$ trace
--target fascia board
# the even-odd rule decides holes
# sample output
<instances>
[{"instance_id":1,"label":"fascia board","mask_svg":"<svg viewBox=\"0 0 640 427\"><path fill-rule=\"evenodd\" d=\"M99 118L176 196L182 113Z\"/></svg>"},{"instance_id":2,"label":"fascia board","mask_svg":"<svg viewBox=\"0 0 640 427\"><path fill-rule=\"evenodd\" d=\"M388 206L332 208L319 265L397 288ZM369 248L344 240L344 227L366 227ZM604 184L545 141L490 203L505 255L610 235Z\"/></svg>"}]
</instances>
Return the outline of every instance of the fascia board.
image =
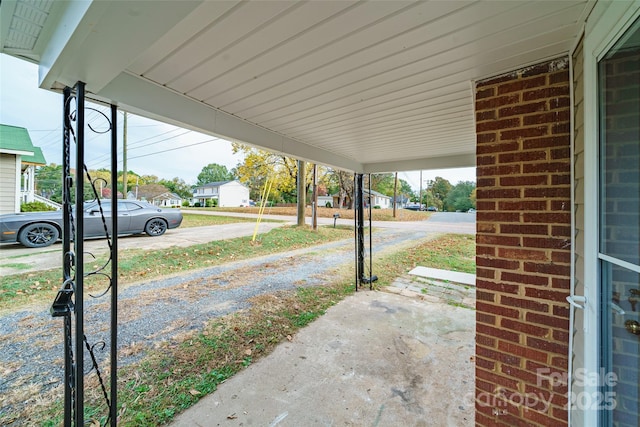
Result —
<instances>
[{"instance_id":1,"label":"fascia board","mask_svg":"<svg viewBox=\"0 0 640 427\"><path fill-rule=\"evenodd\" d=\"M362 171L362 164L322 149L297 141L201 103L149 81L128 73L122 73L110 82L97 94L99 98L111 100L121 108L136 114L225 139L243 143L263 149L308 161L351 171Z\"/></svg>"},{"instance_id":2,"label":"fascia board","mask_svg":"<svg viewBox=\"0 0 640 427\"><path fill-rule=\"evenodd\" d=\"M0 153L7 154L9 154L19 156L34 156L34 151L16 150L0 148Z\"/></svg>"},{"instance_id":3,"label":"fascia board","mask_svg":"<svg viewBox=\"0 0 640 427\"><path fill-rule=\"evenodd\" d=\"M85 81L87 92L98 92L163 35L198 6L201 1L128 1L95 1L71 2L63 13L42 54L40 86L49 89L62 85L72 86L78 81Z\"/></svg>"},{"instance_id":4,"label":"fascia board","mask_svg":"<svg viewBox=\"0 0 640 427\"><path fill-rule=\"evenodd\" d=\"M476 153L468 153L466 154L459 154L447 156L420 158L412 159L401 161L369 163L363 165L364 173L384 173L421 170L446 169L472 167L476 166Z\"/></svg>"},{"instance_id":5,"label":"fascia board","mask_svg":"<svg viewBox=\"0 0 640 427\"><path fill-rule=\"evenodd\" d=\"M88 25L81 27L80 23L93 5L92 16L101 11L97 10L106 8L108 2L93 2L89 0L79 1L61 2L63 9L57 22L48 23L54 27L47 42L43 39L41 46L43 50L39 63L39 87L46 89L52 89L61 78L65 66L74 53L74 49L78 49L82 41L91 29ZM60 81L64 85L73 86L76 82Z\"/></svg>"}]
</instances>

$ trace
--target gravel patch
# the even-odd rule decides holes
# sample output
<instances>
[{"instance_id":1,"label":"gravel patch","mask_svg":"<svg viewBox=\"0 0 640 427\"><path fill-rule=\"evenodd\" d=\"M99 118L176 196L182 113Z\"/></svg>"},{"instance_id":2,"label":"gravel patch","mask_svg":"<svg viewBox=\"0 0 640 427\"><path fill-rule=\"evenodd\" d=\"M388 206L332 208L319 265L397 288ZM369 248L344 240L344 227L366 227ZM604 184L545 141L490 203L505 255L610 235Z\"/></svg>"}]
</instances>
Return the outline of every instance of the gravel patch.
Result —
<instances>
[{"instance_id":1,"label":"gravel patch","mask_svg":"<svg viewBox=\"0 0 640 427\"><path fill-rule=\"evenodd\" d=\"M349 239L298 250L235 262L162 279L155 279L129 286L118 293L118 332L119 366L125 366L136 362L145 356L147 350L164 343L177 343L184 334L199 330L210 320L248 307L251 297L303 286L314 286L327 283L339 268L354 264L354 241ZM0 324L0 424L34 403L38 396L48 392L62 385L63 373L63 318L51 318L48 306L38 309L15 312L2 317ZM90 344L106 343L104 349L96 352L102 368L109 357L109 295L97 299L85 298L85 332ZM383 229L373 234L374 254L433 233L412 230ZM85 361L90 359L85 350ZM19 419L12 425L21 425ZM85 372L91 370L87 363Z\"/></svg>"}]
</instances>

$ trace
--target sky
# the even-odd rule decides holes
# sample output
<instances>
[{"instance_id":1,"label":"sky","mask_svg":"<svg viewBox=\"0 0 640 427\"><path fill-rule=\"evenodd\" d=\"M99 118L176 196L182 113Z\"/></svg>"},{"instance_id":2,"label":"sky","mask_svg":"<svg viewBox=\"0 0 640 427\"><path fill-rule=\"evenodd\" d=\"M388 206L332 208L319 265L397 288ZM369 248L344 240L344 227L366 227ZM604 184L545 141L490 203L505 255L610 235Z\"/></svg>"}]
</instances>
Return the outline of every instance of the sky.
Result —
<instances>
[{"instance_id":1,"label":"sky","mask_svg":"<svg viewBox=\"0 0 640 427\"><path fill-rule=\"evenodd\" d=\"M243 160L242 155L234 155L228 141L128 113L127 124L127 169L141 175L154 175L161 179L171 180L175 177L182 179L188 184L195 184L198 175L207 164L214 163L224 165L230 170ZM48 164L62 164L62 95L38 88L38 66L0 53L0 123L26 128L34 146L40 147ZM86 163L89 169L110 168L110 142L108 134L87 132L86 136L85 155ZM475 181L475 168L459 168L455 169L422 171L423 190L428 180L440 176L455 184L460 181ZM97 132L108 130L108 122L99 112L88 110L85 118ZM398 172L398 177L408 182L417 192L420 188L420 171ZM109 107L93 104L88 105L109 116ZM122 113L118 121L119 141L122 141ZM118 155L120 168L122 168L122 147Z\"/></svg>"}]
</instances>

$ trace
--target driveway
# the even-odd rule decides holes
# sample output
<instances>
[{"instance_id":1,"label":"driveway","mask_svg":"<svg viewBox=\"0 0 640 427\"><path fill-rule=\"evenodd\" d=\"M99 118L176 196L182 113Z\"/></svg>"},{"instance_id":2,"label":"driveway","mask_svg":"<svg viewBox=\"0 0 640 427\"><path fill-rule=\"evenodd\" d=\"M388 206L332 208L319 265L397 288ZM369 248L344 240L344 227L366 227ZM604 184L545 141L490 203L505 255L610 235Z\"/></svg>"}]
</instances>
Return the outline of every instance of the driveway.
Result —
<instances>
[{"instance_id":1,"label":"driveway","mask_svg":"<svg viewBox=\"0 0 640 427\"><path fill-rule=\"evenodd\" d=\"M133 248L147 250L174 247L183 247L205 243L215 240L221 240L253 235L255 228L255 224L246 222L189 228L180 228L167 230L165 234L157 237L150 237L146 235L123 236L118 239L118 246L120 250ZM60 242L44 248L27 248L18 244L3 244L0 248L0 275L6 275L37 271L59 267L61 263L61 256L62 246ZM104 239L85 240L85 252L93 254L97 256L107 252L108 247ZM258 233L265 233L276 227L282 226L286 223L272 222L260 222Z\"/></svg>"}]
</instances>

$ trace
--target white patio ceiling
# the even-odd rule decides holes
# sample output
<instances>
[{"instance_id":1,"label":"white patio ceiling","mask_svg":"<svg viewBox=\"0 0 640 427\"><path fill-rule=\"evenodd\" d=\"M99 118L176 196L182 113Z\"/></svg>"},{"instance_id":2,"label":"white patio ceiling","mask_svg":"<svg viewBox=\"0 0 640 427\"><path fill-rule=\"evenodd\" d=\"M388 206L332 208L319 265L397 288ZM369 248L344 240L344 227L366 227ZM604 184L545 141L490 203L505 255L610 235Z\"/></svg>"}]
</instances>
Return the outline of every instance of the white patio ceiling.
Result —
<instances>
[{"instance_id":1,"label":"white patio ceiling","mask_svg":"<svg viewBox=\"0 0 640 427\"><path fill-rule=\"evenodd\" d=\"M385 172L475 165L475 139L472 85L473 81L568 53L575 43L594 1L251 1L99 1L3 0L0 6L1 52L40 63L41 87L55 90L82 80L93 97L118 104L125 110L232 140L236 140L311 161L360 172Z\"/></svg>"}]
</instances>

